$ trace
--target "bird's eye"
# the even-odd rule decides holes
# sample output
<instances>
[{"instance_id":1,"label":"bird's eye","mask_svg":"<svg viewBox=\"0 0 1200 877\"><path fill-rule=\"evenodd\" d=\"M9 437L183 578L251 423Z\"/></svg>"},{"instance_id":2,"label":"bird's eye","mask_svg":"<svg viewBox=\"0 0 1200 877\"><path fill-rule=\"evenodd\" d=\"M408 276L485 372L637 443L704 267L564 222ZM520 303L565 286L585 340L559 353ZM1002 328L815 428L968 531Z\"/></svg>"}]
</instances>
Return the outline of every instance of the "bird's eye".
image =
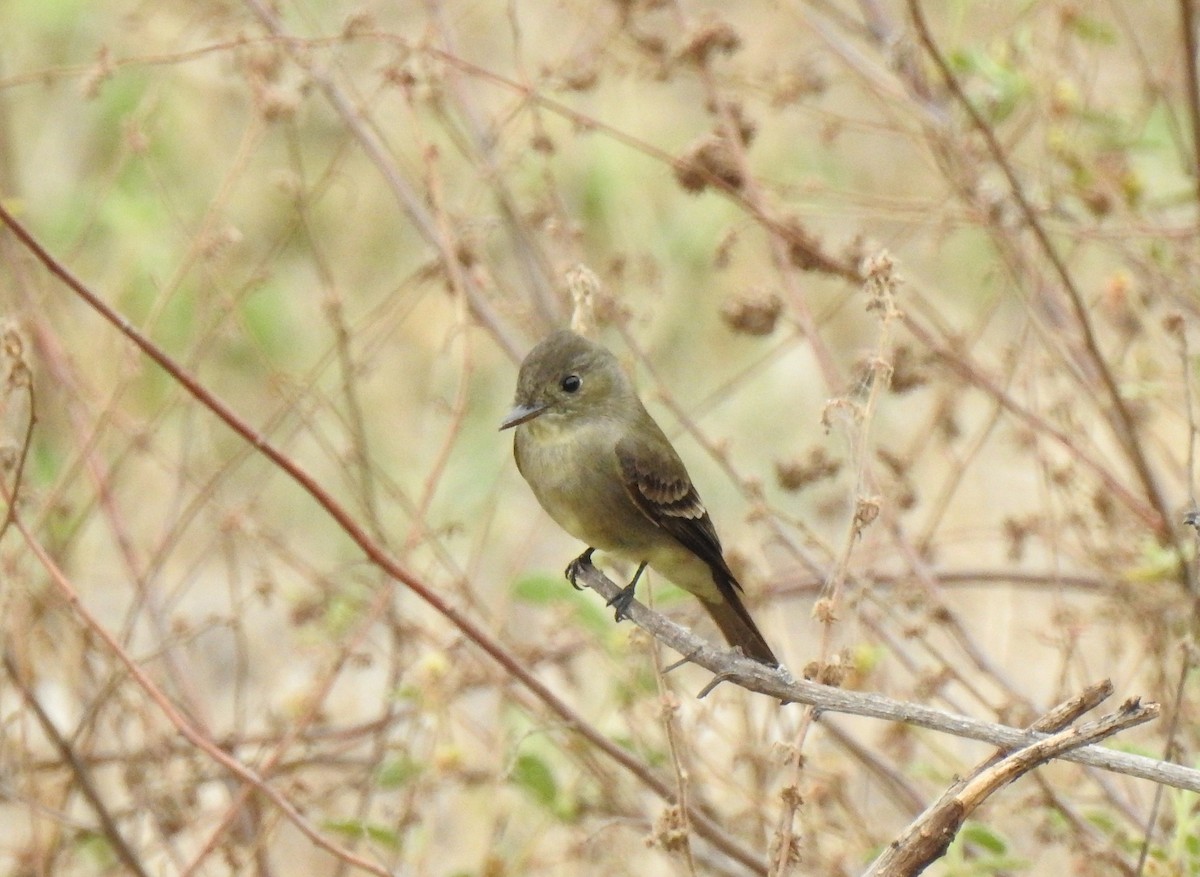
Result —
<instances>
[{"instance_id":1,"label":"bird's eye","mask_svg":"<svg viewBox=\"0 0 1200 877\"><path fill-rule=\"evenodd\" d=\"M580 377L575 374L569 374L563 378L560 384L563 391L573 394L580 389L582 382Z\"/></svg>"}]
</instances>

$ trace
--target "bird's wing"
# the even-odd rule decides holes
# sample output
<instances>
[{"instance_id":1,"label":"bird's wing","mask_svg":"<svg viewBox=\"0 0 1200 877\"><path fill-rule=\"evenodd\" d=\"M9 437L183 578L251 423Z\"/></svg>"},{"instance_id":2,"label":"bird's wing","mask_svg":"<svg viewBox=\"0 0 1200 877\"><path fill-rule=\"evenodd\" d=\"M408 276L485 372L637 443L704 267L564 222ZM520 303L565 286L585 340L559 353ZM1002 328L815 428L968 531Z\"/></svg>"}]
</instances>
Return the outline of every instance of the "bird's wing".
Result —
<instances>
[{"instance_id":1,"label":"bird's wing","mask_svg":"<svg viewBox=\"0 0 1200 877\"><path fill-rule=\"evenodd\" d=\"M634 436L626 436L617 443L615 450L622 482L635 504L646 517L669 533L721 575L715 577L719 583L725 578L740 590L724 559L719 539L711 520L682 463L664 436L661 442L653 442Z\"/></svg>"}]
</instances>

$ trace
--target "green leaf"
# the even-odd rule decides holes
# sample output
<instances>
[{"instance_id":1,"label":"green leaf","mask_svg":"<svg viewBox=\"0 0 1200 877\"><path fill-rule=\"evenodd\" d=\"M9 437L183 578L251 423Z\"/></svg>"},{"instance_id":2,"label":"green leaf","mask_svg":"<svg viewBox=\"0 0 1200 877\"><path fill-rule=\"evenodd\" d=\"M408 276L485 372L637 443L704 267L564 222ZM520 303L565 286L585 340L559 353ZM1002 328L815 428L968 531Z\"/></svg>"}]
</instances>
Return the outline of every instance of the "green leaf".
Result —
<instances>
[{"instance_id":1,"label":"green leaf","mask_svg":"<svg viewBox=\"0 0 1200 877\"><path fill-rule=\"evenodd\" d=\"M1181 561L1178 555L1171 549L1160 546L1147 540L1142 546L1141 555L1135 566L1126 570L1127 577L1133 582L1147 582L1172 580L1178 575Z\"/></svg>"},{"instance_id":2,"label":"green leaf","mask_svg":"<svg viewBox=\"0 0 1200 877\"><path fill-rule=\"evenodd\" d=\"M534 604L545 605L563 601L566 596L565 592L574 591L562 577L554 577L544 574L532 574L517 580L513 586L513 594L517 599Z\"/></svg>"},{"instance_id":3,"label":"green leaf","mask_svg":"<svg viewBox=\"0 0 1200 877\"><path fill-rule=\"evenodd\" d=\"M514 783L527 791L541 804L549 809L553 809L558 796L558 787L552 771L547 763L541 758L532 754L522 754L517 758L509 777Z\"/></svg>"},{"instance_id":4,"label":"green leaf","mask_svg":"<svg viewBox=\"0 0 1200 877\"><path fill-rule=\"evenodd\" d=\"M407 785L409 781L423 773L423 766L407 756L402 756L384 763L380 768L376 776L376 782L381 789L395 789Z\"/></svg>"},{"instance_id":5,"label":"green leaf","mask_svg":"<svg viewBox=\"0 0 1200 877\"><path fill-rule=\"evenodd\" d=\"M887 654L887 650L882 647L865 644L861 644L853 649L851 657L852 664L857 672L863 676L868 676L876 669Z\"/></svg>"},{"instance_id":6,"label":"green leaf","mask_svg":"<svg viewBox=\"0 0 1200 877\"><path fill-rule=\"evenodd\" d=\"M603 636L609 635L616 627L611 610L604 606L602 602L595 593L589 592L585 594L579 594L575 599L574 613L576 618L583 627L595 634Z\"/></svg>"},{"instance_id":7,"label":"green leaf","mask_svg":"<svg viewBox=\"0 0 1200 877\"><path fill-rule=\"evenodd\" d=\"M978 110L997 122L1007 119L1029 94L1029 83L1021 67L1003 55L972 48L967 48L951 55L951 65L973 81L965 82L972 102Z\"/></svg>"},{"instance_id":8,"label":"green leaf","mask_svg":"<svg viewBox=\"0 0 1200 877\"><path fill-rule=\"evenodd\" d=\"M562 578L543 574L533 574L517 580L513 586L513 594L518 600L534 605L570 605L577 620L589 631L600 634L606 633L612 625L611 615L592 591L578 591Z\"/></svg>"},{"instance_id":9,"label":"green leaf","mask_svg":"<svg viewBox=\"0 0 1200 877\"><path fill-rule=\"evenodd\" d=\"M263 285L255 289L252 294L239 299L238 307L242 325L257 348L274 357L294 349L289 340L294 337L293 327L288 314L288 306L291 300L284 288L274 283ZM252 351L239 351L251 359L255 355Z\"/></svg>"},{"instance_id":10,"label":"green leaf","mask_svg":"<svg viewBox=\"0 0 1200 877\"><path fill-rule=\"evenodd\" d=\"M117 861L116 856L107 838L99 833L85 830L78 833L75 840L76 847L81 854L101 869L106 869L114 867Z\"/></svg>"},{"instance_id":11,"label":"green leaf","mask_svg":"<svg viewBox=\"0 0 1200 877\"><path fill-rule=\"evenodd\" d=\"M1119 39L1116 29L1109 23L1081 12L1077 9L1074 14L1070 15L1066 20L1067 25L1072 32L1082 40L1103 45L1115 45Z\"/></svg>"},{"instance_id":12,"label":"green leaf","mask_svg":"<svg viewBox=\"0 0 1200 877\"><path fill-rule=\"evenodd\" d=\"M999 855L1005 854L1008 850L1007 843L1004 838L985 825L978 823L966 823L960 832L963 840L974 844L994 854Z\"/></svg>"},{"instance_id":13,"label":"green leaf","mask_svg":"<svg viewBox=\"0 0 1200 877\"><path fill-rule=\"evenodd\" d=\"M339 635L345 633L357 620L361 611L361 602L357 597L346 594L336 594L328 602L323 620L328 630Z\"/></svg>"},{"instance_id":14,"label":"green leaf","mask_svg":"<svg viewBox=\"0 0 1200 877\"><path fill-rule=\"evenodd\" d=\"M1112 837L1116 835L1118 831L1118 825L1112 814L1107 811L1101 810L1094 810L1085 812L1085 820L1094 826L1107 836Z\"/></svg>"},{"instance_id":15,"label":"green leaf","mask_svg":"<svg viewBox=\"0 0 1200 877\"><path fill-rule=\"evenodd\" d=\"M350 819L346 820L329 820L324 823L324 829L339 834L349 839L366 839L376 844L382 845L398 851L403 844L398 833L393 829L361 820Z\"/></svg>"}]
</instances>

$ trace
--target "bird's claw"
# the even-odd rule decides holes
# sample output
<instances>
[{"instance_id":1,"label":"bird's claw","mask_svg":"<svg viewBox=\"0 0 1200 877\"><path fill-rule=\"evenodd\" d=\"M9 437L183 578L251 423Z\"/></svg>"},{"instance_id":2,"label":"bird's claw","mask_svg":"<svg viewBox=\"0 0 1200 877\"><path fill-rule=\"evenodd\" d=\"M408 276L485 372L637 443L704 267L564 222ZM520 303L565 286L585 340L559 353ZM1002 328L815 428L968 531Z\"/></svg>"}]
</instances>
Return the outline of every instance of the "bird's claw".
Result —
<instances>
[{"instance_id":1,"label":"bird's claw","mask_svg":"<svg viewBox=\"0 0 1200 877\"><path fill-rule=\"evenodd\" d=\"M637 569L631 581L611 599L607 601L606 606L615 607L615 621L619 623L628 617L629 606L634 600L636 586L648 563L643 561Z\"/></svg>"},{"instance_id":2,"label":"bird's claw","mask_svg":"<svg viewBox=\"0 0 1200 877\"><path fill-rule=\"evenodd\" d=\"M627 618L629 608L634 599L635 593L635 588L633 583L618 592L614 597L607 601L606 605L615 608L615 621L619 623Z\"/></svg>"},{"instance_id":3,"label":"bird's claw","mask_svg":"<svg viewBox=\"0 0 1200 877\"><path fill-rule=\"evenodd\" d=\"M589 547L585 552L578 557L572 560L567 566L565 572L565 576L575 590L584 590L583 586L577 583L576 579L583 572L584 568L593 566L591 559L593 553L595 549Z\"/></svg>"}]
</instances>

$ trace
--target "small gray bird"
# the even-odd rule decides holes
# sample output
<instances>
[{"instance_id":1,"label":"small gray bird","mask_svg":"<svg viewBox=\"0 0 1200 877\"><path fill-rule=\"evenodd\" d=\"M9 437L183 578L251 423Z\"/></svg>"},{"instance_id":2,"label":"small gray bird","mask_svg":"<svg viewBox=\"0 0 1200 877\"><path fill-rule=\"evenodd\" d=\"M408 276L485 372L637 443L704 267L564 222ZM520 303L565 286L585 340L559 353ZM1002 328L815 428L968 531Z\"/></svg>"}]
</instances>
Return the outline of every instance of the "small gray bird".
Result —
<instances>
[{"instance_id":1,"label":"small gray bird","mask_svg":"<svg viewBox=\"0 0 1200 877\"><path fill-rule=\"evenodd\" d=\"M543 508L563 529L590 547L568 567L568 577L598 549L638 564L636 574L613 602L619 622L634 597L636 582L647 565L699 599L729 642L760 663L778 667L778 661L738 596L741 587L725 561L715 528L677 452L642 403L613 353L569 330L559 330L533 348L520 367L514 407L499 429L515 428L514 452L517 466Z\"/></svg>"}]
</instances>

